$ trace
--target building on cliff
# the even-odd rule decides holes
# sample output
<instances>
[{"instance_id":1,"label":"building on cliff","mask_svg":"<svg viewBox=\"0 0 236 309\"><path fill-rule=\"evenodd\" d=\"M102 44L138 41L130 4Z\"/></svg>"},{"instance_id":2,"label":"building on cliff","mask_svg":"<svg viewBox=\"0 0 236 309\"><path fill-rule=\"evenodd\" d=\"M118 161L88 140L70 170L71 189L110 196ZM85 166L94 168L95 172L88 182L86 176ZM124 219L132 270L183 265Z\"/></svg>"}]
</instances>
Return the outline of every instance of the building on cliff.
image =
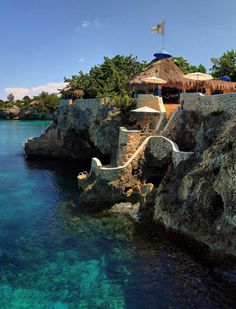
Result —
<instances>
[{"instance_id":1,"label":"building on cliff","mask_svg":"<svg viewBox=\"0 0 236 309\"><path fill-rule=\"evenodd\" d=\"M159 78L166 81L166 83L158 87L162 87L162 95L166 111L167 118L169 118L173 111L179 108L180 104L180 92L198 92L197 89L201 89L201 92L206 95L210 95L214 93L227 93L236 91L236 82L229 82L221 80L215 80L199 81L186 78L184 74L171 58L165 58L163 59L155 59L140 73L132 79L131 79L127 85L128 89L135 89L136 92L140 94L146 94L153 93L153 89L150 83L145 82L145 79L151 76Z\"/></svg>"}]
</instances>

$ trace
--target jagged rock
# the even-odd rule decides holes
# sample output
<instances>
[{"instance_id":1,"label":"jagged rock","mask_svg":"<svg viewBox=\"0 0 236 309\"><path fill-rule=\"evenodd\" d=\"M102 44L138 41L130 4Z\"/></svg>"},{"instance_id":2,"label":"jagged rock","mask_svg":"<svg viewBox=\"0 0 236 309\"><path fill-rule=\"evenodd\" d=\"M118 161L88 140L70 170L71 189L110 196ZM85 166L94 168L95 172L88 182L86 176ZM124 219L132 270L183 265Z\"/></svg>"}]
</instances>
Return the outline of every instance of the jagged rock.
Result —
<instances>
[{"instance_id":1,"label":"jagged rock","mask_svg":"<svg viewBox=\"0 0 236 309\"><path fill-rule=\"evenodd\" d=\"M0 110L0 119L7 119L8 117L8 113L6 111L2 110Z\"/></svg>"},{"instance_id":2,"label":"jagged rock","mask_svg":"<svg viewBox=\"0 0 236 309\"><path fill-rule=\"evenodd\" d=\"M12 108L4 110L0 110L0 119L7 119L12 120L10 119L23 120L51 120L53 116L47 113L40 113L36 112L33 108L26 109L22 109L16 106L13 106Z\"/></svg>"},{"instance_id":3,"label":"jagged rock","mask_svg":"<svg viewBox=\"0 0 236 309\"><path fill-rule=\"evenodd\" d=\"M198 131L202 121L202 118L197 112L193 111L177 110L174 116L173 120L165 132L163 132L163 135L171 140L177 144L180 150L185 151L192 151L195 147L196 145L195 136L197 132Z\"/></svg>"},{"instance_id":4,"label":"jagged rock","mask_svg":"<svg viewBox=\"0 0 236 309\"><path fill-rule=\"evenodd\" d=\"M118 175L114 180L108 181L102 178L91 175L87 180L83 182L83 189L80 196L80 199L83 204L89 206L96 205L102 207L100 208L110 207L116 203L127 202L134 204L138 202L140 198L140 194L142 186L140 181L132 175L132 168L133 167L129 166Z\"/></svg>"},{"instance_id":5,"label":"jagged rock","mask_svg":"<svg viewBox=\"0 0 236 309\"><path fill-rule=\"evenodd\" d=\"M111 157L112 161L115 161L116 157L116 152L118 148L119 133L119 129L122 125L122 121L121 117L117 116L119 117L109 117L105 120L102 123L99 127L96 132L95 139L95 144L101 152L103 155L107 155Z\"/></svg>"},{"instance_id":6,"label":"jagged rock","mask_svg":"<svg viewBox=\"0 0 236 309\"><path fill-rule=\"evenodd\" d=\"M19 117L20 112L20 108L16 106L13 106L13 107L7 110L0 110L0 119L18 119Z\"/></svg>"},{"instance_id":7,"label":"jagged rock","mask_svg":"<svg viewBox=\"0 0 236 309\"><path fill-rule=\"evenodd\" d=\"M108 111L107 106L101 104L96 101L89 103L85 101L75 105L61 104L55 115L53 123L40 137L31 139L28 140L25 145L25 150L27 157L49 157L67 159L76 159L91 160L92 157L98 157L105 160L110 160L112 156L116 153L116 145L118 145L118 129L120 125L120 118L108 118Z\"/></svg>"},{"instance_id":8,"label":"jagged rock","mask_svg":"<svg viewBox=\"0 0 236 309\"><path fill-rule=\"evenodd\" d=\"M139 203L134 204L130 203L117 203L119 204L114 204L110 210L111 212L116 213L125 214L130 216L135 219L138 219L138 216L140 205Z\"/></svg>"},{"instance_id":9,"label":"jagged rock","mask_svg":"<svg viewBox=\"0 0 236 309\"><path fill-rule=\"evenodd\" d=\"M236 255L236 193L235 195L236 182L236 118L232 119L227 122L222 121L224 115L209 115L203 121L196 139L196 157L186 162L181 163L171 174L167 175L158 188L153 202L154 206L154 220L162 223L168 228L174 229L194 238L199 241L204 243L214 250L219 250L229 254Z\"/></svg>"},{"instance_id":10,"label":"jagged rock","mask_svg":"<svg viewBox=\"0 0 236 309\"><path fill-rule=\"evenodd\" d=\"M18 119L20 112L20 108L16 106L14 106L8 110L8 118L11 119Z\"/></svg>"},{"instance_id":11,"label":"jagged rock","mask_svg":"<svg viewBox=\"0 0 236 309\"><path fill-rule=\"evenodd\" d=\"M191 151L195 153L190 159L174 166L171 159L171 151L164 152L158 151L155 142L149 144L141 157L116 178L109 181L91 176L84 183L81 200L84 204L98 205L110 207L116 203L129 203L133 204L140 202L141 206L140 213L143 217L151 216L151 219L162 224L167 227L188 235L215 250L220 250L229 254L236 255L236 135L236 117L231 119L224 113L212 113L206 116L201 116L192 111L178 111L175 115L173 122L164 134L179 145L180 150ZM25 146L26 154L30 156L42 156L79 159L97 156L101 158L105 156L114 157L118 140L118 129L121 121L119 117L108 117L108 112L103 105L92 109L83 105L68 106L63 104L59 109L53 123L41 137L28 141Z\"/></svg>"},{"instance_id":12,"label":"jagged rock","mask_svg":"<svg viewBox=\"0 0 236 309\"><path fill-rule=\"evenodd\" d=\"M35 109L28 109L26 110L21 110L19 115L19 119L22 120L52 120L52 115L51 115L47 113L39 113L35 111L33 110Z\"/></svg>"}]
</instances>

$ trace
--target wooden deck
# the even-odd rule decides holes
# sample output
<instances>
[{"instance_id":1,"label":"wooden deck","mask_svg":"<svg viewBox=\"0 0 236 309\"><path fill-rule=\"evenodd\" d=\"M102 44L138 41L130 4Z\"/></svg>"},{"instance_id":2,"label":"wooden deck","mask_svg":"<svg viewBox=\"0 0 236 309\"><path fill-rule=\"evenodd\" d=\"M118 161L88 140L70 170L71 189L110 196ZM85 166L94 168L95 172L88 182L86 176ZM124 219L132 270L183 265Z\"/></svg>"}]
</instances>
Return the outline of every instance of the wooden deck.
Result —
<instances>
[{"instance_id":1,"label":"wooden deck","mask_svg":"<svg viewBox=\"0 0 236 309\"><path fill-rule=\"evenodd\" d=\"M172 113L180 107L180 104L172 104L164 103L164 105L166 109L166 118L169 119Z\"/></svg>"}]
</instances>

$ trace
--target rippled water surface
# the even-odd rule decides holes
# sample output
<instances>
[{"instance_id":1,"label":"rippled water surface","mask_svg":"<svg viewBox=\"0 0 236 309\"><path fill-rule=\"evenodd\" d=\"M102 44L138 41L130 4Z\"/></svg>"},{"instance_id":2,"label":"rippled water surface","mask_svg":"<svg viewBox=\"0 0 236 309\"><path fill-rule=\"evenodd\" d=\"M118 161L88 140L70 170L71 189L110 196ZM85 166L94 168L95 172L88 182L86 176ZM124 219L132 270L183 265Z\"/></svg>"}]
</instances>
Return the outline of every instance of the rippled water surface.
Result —
<instances>
[{"instance_id":1,"label":"rippled water surface","mask_svg":"<svg viewBox=\"0 0 236 309\"><path fill-rule=\"evenodd\" d=\"M92 212L80 206L76 210L74 205L79 205L76 175L83 167L76 164L51 161L25 161L22 146L25 138L39 135L48 122L40 122L0 121L0 308L60 308L110 308L114 309L131 308L236 308L236 270L232 264L225 265L211 262L201 262L201 253L197 256L188 252L169 239L161 232L153 233L124 216L105 213Z\"/></svg>"}]
</instances>

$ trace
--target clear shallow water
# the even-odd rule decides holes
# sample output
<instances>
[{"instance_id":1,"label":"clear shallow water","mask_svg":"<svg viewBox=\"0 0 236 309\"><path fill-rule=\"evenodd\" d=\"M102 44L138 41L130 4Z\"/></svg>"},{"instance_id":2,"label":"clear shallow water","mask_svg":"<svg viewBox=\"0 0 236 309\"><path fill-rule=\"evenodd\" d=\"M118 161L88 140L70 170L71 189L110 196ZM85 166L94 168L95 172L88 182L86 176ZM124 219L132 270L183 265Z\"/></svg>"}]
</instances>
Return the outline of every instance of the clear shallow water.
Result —
<instances>
[{"instance_id":1,"label":"clear shallow water","mask_svg":"<svg viewBox=\"0 0 236 309\"><path fill-rule=\"evenodd\" d=\"M143 228L125 216L105 213L95 213L81 207L76 210L74 205L79 204L76 175L83 167L77 164L48 161L41 162L33 161L28 162L24 160L22 143L26 137L39 135L48 122L40 122L0 121L0 308L60 308L110 308L114 309L131 308L234 308L236 304L236 268L231 264L225 264L202 261L201 256L192 254L179 247L160 231L154 234L147 227Z\"/></svg>"}]
</instances>

